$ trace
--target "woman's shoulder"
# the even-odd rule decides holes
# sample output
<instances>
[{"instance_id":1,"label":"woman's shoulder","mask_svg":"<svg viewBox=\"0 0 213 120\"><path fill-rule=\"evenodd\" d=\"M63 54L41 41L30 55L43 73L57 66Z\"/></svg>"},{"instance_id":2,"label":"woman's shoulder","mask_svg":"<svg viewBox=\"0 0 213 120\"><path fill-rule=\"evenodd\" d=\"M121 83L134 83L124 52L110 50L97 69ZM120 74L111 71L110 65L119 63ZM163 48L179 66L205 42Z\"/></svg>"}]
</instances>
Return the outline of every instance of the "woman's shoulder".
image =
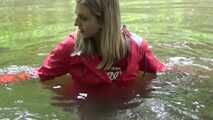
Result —
<instances>
[{"instance_id":1,"label":"woman's shoulder","mask_svg":"<svg viewBox=\"0 0 213 120\"><path fill-rule=\"evenodd\" d=\"M132 35L132 39L133 37L132 41L137 44L137 45L140 50L141 51L145 52L146 51L150 51L152 46L151 47L147 40L140 36L135 33L131 33Z\"/></svg>"},{"instance_id":2,"label":"woman's shoulder","mask_svg":"<svg viewBox=\"0 0 213 120\"><path fill-rule=\"evenodd\" d=\"M143 41L144 41L144 38L141 36L140 36L133 32L129 31L129 29L125 26L127 25L123 25L121 29L121 30L124 35L126 39L131 39L129 40L134 42L139 46L141 46Z\"/></svg>"},{"instance_id":3,"label":"woman's shoulder","mask_svg":"<svg viewBox=\"0 0 213 120\"><path fill-rule=\"evenodd\" d=\"M75 45L76 38L77 34L77 32L72 32L59 44L65 45L67 47L71 47Z\"/></svg>"},{"instance_id":4,"label":"woman's shoulder","mask_svg":"<svg viewBox=\"0 0 213 120\"><path fill-rule=\"evenodd\" d=\"M140 48L145 40L142 36L140 36L133 32L130 32L132 40L131 38L131 40L135 42Z\"/></svg>"},{"instance_id":5,"label":"woman's shoulder","mask_svg":"<svg viewBox=\"0 0 213 120\"><path fill-rule=\"evenodd\" d=\"M77 32L73 32L71 33L62 41L54 48L52 52L67 55L65 54L70 54L74 49L76 38L76 36Z\"/></svg>"}]
</instances>

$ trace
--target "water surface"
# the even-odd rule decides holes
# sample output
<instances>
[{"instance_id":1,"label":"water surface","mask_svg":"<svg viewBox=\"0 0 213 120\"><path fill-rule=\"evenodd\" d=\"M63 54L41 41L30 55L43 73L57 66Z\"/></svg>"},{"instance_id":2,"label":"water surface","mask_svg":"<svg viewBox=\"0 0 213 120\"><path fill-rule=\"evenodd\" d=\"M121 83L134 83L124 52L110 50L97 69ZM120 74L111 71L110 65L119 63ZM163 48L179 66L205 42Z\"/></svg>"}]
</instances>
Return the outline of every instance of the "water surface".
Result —
<instances>
[{"instance_id":1,"label":"water surface","mask_svg":"<svg viewBox=\"0 0 213 120\"><path fill-rule=\"evenodd\" d=\"M165 63L173 69L173 71L164 73L154 80L152 84L153 90L149 97L141 98L144 101L139 105L133 108L120 110L111 117L116 120L172 120L192 120L209 120L213 119L213 80L213 33L213 0L207 0L140 0L121 0L122 16L122 23L127 25L130 30L142 36L149 41L155 54ZM65 38L71 31L76 30L73 26L74 18L74 0L43 0L0 0L0 63L1 73L14 68L22 71L24 65L29 68L34 67L38 67L42 62L45 57L55 45ZM52 97L56 94L51 91L43 88L42 84L35 80L10 85L0 86L0 119L7 120L11 119L17 120L26 119L45 120L50 119L65 120L70 119L74 120L79 118L75 109L68 112L64 111L61 107L51 105Z\"/></svg>"}]
</instances>

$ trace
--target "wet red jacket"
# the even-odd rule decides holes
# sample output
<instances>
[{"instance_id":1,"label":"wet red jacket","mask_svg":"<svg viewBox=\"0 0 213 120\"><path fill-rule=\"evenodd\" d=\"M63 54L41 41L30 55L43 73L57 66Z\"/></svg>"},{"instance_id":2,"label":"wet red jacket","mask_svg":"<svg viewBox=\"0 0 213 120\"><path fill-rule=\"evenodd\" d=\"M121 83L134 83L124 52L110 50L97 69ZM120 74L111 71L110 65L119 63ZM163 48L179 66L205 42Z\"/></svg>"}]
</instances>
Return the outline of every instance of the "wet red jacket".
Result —
<instances>
[{"instance_id":1,"label":"wet red jacket","mask_svg":"<svg viewBox=\"0 0 213 120\"><path fill-rule=\"evenodd\" d=\"M137 75L139 71L142 71L150 73L155 73L159 71L163 71L165 67L160 62L154 55L151 50L147 42L147 41L133 33L130 33L125 27L122 31L126 38L130 40L131 51L127 57L119 61L114 65L121 67L121 73L115 80L111 80L108 76L107 71L97 69L96 66L101 62L101 58L99 56L91 57L82 54L80 55L74 53L74 47L76 38L74 33L71 34L52 51L48 56L41 67L39 68L37 73L42 80L48 80L53 78L67 73L71 74L73 80L72 87L69 88L68 93L73 95L74 93L76 96L80 93L102 94L102 96L106 96L112 93L116 94L115 91L121 95L123 90L123 94L127 94L124 89L128 89L130 84L135 80ZM112 85L114 89L108 89L112 87Z\"/></svg>"}]
</instances>

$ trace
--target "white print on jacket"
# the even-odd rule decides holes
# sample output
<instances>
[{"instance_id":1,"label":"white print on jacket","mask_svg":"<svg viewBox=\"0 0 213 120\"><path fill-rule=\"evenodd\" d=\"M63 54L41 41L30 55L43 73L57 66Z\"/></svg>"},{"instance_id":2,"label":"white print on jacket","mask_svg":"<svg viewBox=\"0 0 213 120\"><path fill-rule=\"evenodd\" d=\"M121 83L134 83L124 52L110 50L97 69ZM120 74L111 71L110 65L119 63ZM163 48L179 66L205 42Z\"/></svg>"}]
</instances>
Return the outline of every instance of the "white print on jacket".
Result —
<instances>
[{"instance_id":1,"label":"white print on jacket","mask_svg":"<svg viewBox=\"0 0 213 120\"><path fill-rule=\"evenodd\" d=\"M107 74L110 80L112 80L112 81L117 79L121 74L122 72L120 67L111 67L108 71L107 69Z\"/></svg>"}]
</instances>

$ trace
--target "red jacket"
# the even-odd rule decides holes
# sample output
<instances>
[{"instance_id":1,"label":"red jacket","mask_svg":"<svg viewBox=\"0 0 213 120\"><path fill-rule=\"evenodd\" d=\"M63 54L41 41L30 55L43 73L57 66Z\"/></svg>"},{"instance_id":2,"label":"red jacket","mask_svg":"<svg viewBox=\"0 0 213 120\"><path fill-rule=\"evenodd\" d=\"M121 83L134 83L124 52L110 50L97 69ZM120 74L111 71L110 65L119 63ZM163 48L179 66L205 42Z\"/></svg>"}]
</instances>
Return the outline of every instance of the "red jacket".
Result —
<instances>
[{"instance_id":1,"label":"red jacket","mask_svg":"<svg viewBox=\"0 0 213 120\"><path fill-rule=\"evenodd\" d=\"M74 82L68 89L68 94L76 96L80 93L100 94L101 97L103 93L104 100L107 94L127 94L127 92L123 92L131 87L128 87L136 78L139 71L142 71L150 73L155 73L159 71L163 71L165 67L160 62L154 55L150 49L147 41L133 33L128 32L124 27L122 31L125 35L130 41L131 50L130 54L126 58L119 61L114 66L121 66L121 73L116 79L112 81L108 76L107 71L97 69L96 66L101 62L101 58L97 56L91 57L81 54L83 55L74 54L74 47L76 38L74 33L70 35L53 50L48 56L41 67L38 70L38 74L41 80L45 80L52 79L55 77L68 73L70 73Z\"/></svg>"}]
</instances>

